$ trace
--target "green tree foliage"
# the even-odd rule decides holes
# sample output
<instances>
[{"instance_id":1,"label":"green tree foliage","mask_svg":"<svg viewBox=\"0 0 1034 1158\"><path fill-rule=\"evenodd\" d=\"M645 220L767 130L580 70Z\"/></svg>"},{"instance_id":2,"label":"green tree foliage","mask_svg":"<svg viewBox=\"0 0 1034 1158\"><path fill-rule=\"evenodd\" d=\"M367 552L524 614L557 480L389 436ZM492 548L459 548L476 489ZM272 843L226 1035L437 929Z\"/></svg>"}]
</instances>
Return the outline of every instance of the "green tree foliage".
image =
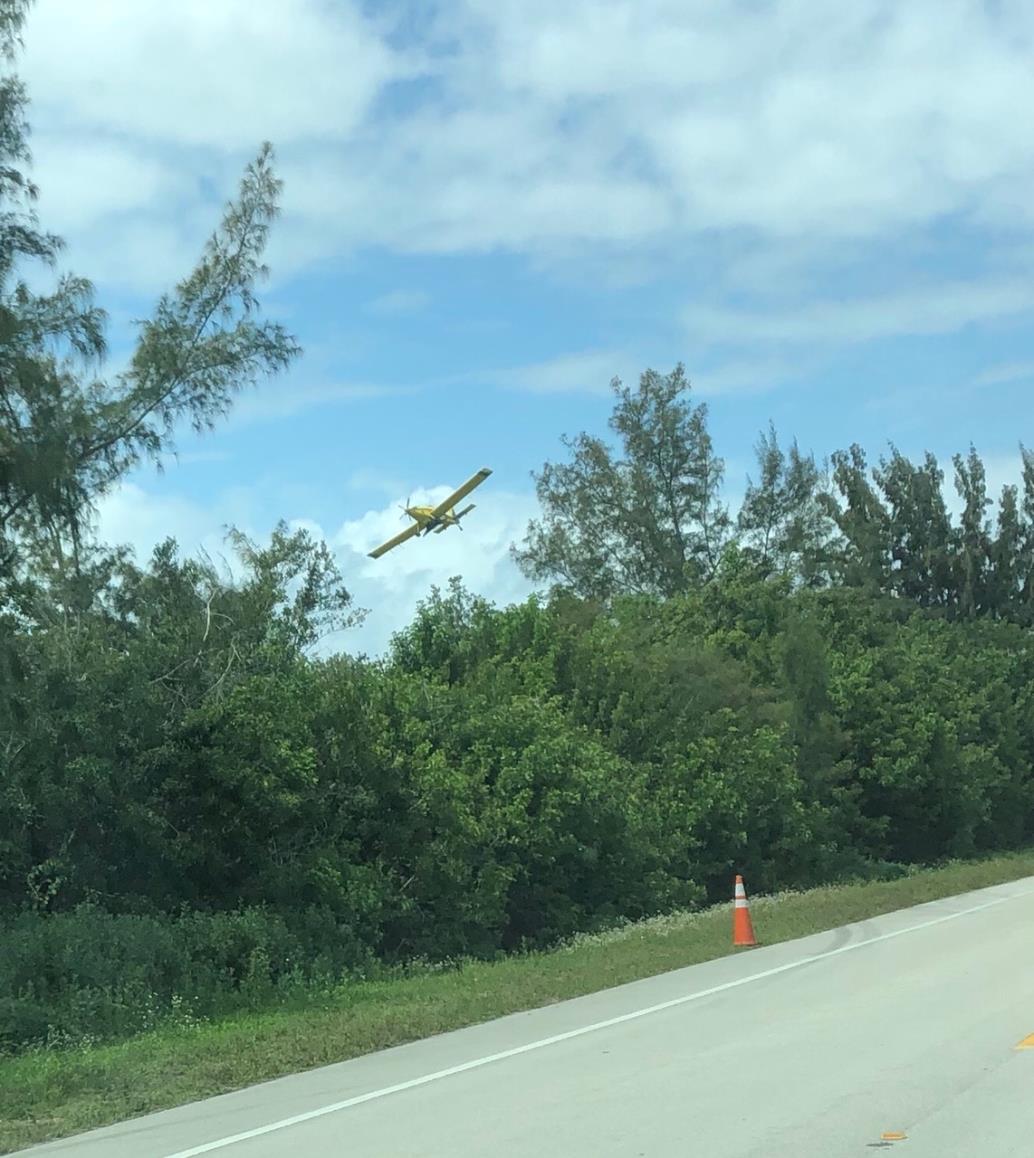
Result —
<instances>
[{"instance_id":1,"label":"green tree foliage","mask_svg":"<svg viewBox=\"0 0 1034 1158\"><path fill-rule=\"evenodd\" d=\"M381 661L326 654L322 642L361 619L327 546L280 523L265 544L231 531L237 577L163 542L144 563L86 536L91 502L136 462L165 448L178 422L207 427L248 380L286 365L295 348L281 328L256 322L252 290L279 189L264 148L196 268L143 325L131 366L114 384L95 380L105 321L85 282L65 277L48 298L15 279L19 262L58 254L32 218L22 88L8 77L0 89L0 545L0 955L0 1049L125 1035L160 1023L278 1001L381 970L512 952L669 909L729 899L734 872L745 873L752 893L904 871L904 865L1020 845L1034 839L1034 456L1023 450L1023 479L992 503L975 449L953 461L960 516L953 523L936 459L914 464L895 448L872 469L859 446L834 454L823 471L793 443L785 454L772 427L757 445L758 469L735 520L720 502L721 466L680 365L667 377L647 370L634 390L614 381L613 448L586 433L569 442L573 459L538 476L543 513L515 554L527 573L552 584L550 592L501 609L454 580L429 594ZM0 0L0 33L12 47L26 5Z\"/></svg>"},{"instance_id":2,"label":"green tree foliage","mask_svg":"<svg viewBox=\"0 0 1034 1158\"><path fill-rule=\"evenodd\" d=\"M620 459L601 439L585 434L563 441L573 455L569 464L546 464L535 481L544 519L530 524L525 544L513 554L526 573L537 579L554 578L583 595L603 599L621 591L672 595L715 573L731 520L719 497L724 464L713 452L706 426L706 406L689 402L689 383L680 364L667 376L645 370L635 390L614 379L611 385L617 402L609 424L620 441Z\"/></svg>"},{"instance_id":3,"label":"green tree foliage","mask_svg":"<svg viewBox=\"0 0 1034 1158\"><path fill-rule=\"evenodd\" d=\"M97 565L98 597L74 624L64 618L19 637L23 710L4 764L2 911L19 956L4 1034L22 1041L47 1026L71 1033L83 1024L62 937L83 937L88 913L147 917L146 945L115 924L128 991L96 959L94 1032L128 1032L120 1001L148 982L162 1008L192 992L207 1010L292 992L325 972L510 951L620 920L727 897L732 873L745 872L754 892L887 871L885 866L1016 845L1034 838L1034 663L1023 627L989 618L953 622L900 599L846 586L807 591L757 574L750 559L726 559L726 581L672 597L625 596L604 609L561 592L498 610L457 583L427 599L384 661L317 657L310 646L325 615L341 623L341 586L306 582L322 566L315 544L287 536L261 550L252 546L235 585L163 545L143 569L115 555L105 563L120 579L109 590ZM189 917L194 957L163 949L167 929ZM57 963L35 989L27 980L46 944ZM168 951L166 973L153 963Z\"/></svg>"},{"instance_id":4,"label":"green tree foliage","mask_svg":"<svg viewBox=\"0 0 1034 1158\"><path fill-rule=\"evenodd\" d=\"M52 910L99 897L121 907L144 895L161 904L212 896L236 881L238 901L260 892L241 848L218 850L235 832L243 843L260 832L272 833L304 794L309 756L298 750L308 703L306 655L322 629L345 629L359 618L324 545L280 527L263 550L237 536L244 575L233 584L209 564L177 558L172 541L158 546L146 571L117 554L92 572L103 584L75 615L55 614L16 638L20 680L8 701L3 787L7 805L0 813L0 897Z\"/></svg>"},{"instance_id":5,"label":"green tree foliage","mask_svg":"<svg viewBox=\"0 0 1034 1158\"><path fill-rule=\"evenodd\" d=\"M934 457L928 453L922 466L915 466L896 449L892 447L892 455L873 473L887 506L890 544L891 569L887 585L892 592L923 607L945 610L950 608L955 589L953 578L953 530L942 490L943 475Z\"/></svg>"},{"instance_id":6,"label":"green tree foliage","mask_svg":"<svg viewBox=\"0 0 1034 1158\"><path fill-rule=\"evenodd\" d=\"M780 448L774 426L770 425L769 431L761 436L755 448L759 472L757 482L749 479L743 502L736 521L739 544L763 576L776 573L792 577L807 586L814 586L826 580L832 527L821 500L824 481L812 455L802 455L795 439L787 455Z\"/></svg>"},{"instance_id":7,"label":"green tree foliage","mask_svg":"<svg viewBox=\"0 0 1034 1158\"><path fill-rule=\"evenodd\" d=\"M151 318L143 323L127 369L110 381L96 375L106 352L104 311L95 305L89 280L64 273L50 294L34 294L18 271L28 259L54 265L63 243L39 231L32 205L38 192L23 172L28 159L25 87L10 75L0 83L0 549L9 572L16 569L19 549L29 550L41 540L77 551L92 502L145 456L154 458L171 447L176 425L189 422L197 431L211 426L241 389L264 375L284 370L300 351L280 324L257 321L254 285L264 271L262 259L270 224L277 215L280 184L273 171L272 148L267 142L245 172L237 200L229 205L192 273L159 300ZM0 31L9 57L28 5L20 0L5 0L0 7Z\"/></svg>"},{"instance_id":8,"label":"green tree foliage","mask_svg":"<svg viewBox=\"0 0 1034 1158\"><path fill-rule=\"evenodd\" d=\"M615 405L609 422L620 448L586 432L563 442L573 454L567 464L546 463L536 482L543 516L530 522L523 544L512 553L525 574L587 601L605 604L619 596L639 594L669 597L731 581L746 568L755 576L791 586L791 590L849 587L902 599L951 619L987 616L1030 624L1034 602L1034 458L1022 445L1023 485L1004 488L992 524L983 463L974 448L953 458L955 489L962 505L958 525L953 525L944 491L944 473L929 452L917 466L895 447L872 468L859 444L833 453L824 471L793 442L785 453L771 424L756 444L757 476L749 479L741 508L733 520L719 499L723 464L713 452L704 405L691 406L684 370L680 364L667 377L645 370L635 392L614 379Z\"/></svg>"}]
</instances>

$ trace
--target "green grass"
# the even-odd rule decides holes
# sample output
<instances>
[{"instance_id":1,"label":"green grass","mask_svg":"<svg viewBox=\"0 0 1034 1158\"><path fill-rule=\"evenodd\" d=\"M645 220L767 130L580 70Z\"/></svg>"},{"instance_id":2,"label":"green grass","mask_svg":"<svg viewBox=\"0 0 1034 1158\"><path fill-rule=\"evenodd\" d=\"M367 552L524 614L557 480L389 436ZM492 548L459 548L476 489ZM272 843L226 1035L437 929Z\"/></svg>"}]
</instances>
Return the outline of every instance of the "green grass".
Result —
<instances>
[{"instance_id":1,"label":"green grass","mask_svg":"<svg viewBox=\"0 0 1034 1158\"><path fill-rule=\"evenodd\" d=\"M608 933L578 938L557 950L490 963L470 963L449 971L429 971L399 980L365 982L311 996L304 1005L262 1013L238 1014L217 1023L157 1030L120 1043L65 1050L37 1051L0 1062L0 1154L27 1146L457 1028L596 991L731 953L731 904L704 911L658 918ZM750 900L758 941L772 945L899 909L1034 874L1034 850L914 872L898 880L828 887Z\"/></svg>"}]
</instances>

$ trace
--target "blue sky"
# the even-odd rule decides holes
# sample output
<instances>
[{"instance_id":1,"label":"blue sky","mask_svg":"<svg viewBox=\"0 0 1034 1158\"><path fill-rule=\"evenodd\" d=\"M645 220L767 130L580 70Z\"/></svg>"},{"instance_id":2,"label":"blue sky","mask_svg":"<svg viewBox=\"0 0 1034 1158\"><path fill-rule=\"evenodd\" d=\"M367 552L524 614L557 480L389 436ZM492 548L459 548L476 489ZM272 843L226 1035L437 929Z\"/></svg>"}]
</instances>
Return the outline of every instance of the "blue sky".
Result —
<instances>
[{"instance_id":1,"label":"blue sky","mask_svg":"<svg viewBox=\"0 0 1034 1158\"><path fill-rule=\"evenodd\" d=\"M164 476L143 469L101 503L100 534L146 551L168 533L189 549L220 550L220 527L232 522L262 539L280 517L308 527L331 543L368 622L336 645L377 655L431 587L458 573L481 594L505 603L531 590L507 556L536 510L531 472L562 453L562 433L606 432L610 379L684 363L727 467L727 498L735 508L753 461L752 445L768 422L819 457L858 441L874 460L892 441L911 456L931 449L950 473L950 455L976 443L995 491L1019 475L1019 441L1034 445L1028 417L1033 379L1034 152L1023 115L1034 99L1034 7L1019 0L859 0L837 7L792 0L570 0L453 0L446 4L336 0L185 0L175 5L127 0L35 0L19 70L29 84L41 220L68 240L65 265L92 278L112 317L113 368L157 295L188 270L262 139L272 140L286 189L268 257L273 277L260 291L266 314L288 324L306 351L292 373L242 397L232 417L204 439L185 435ZM400 528L400 501L441 496L483 464L494 469L464 530L409 544L376 562L364 552Z\"/></svg>"}]
</instances>

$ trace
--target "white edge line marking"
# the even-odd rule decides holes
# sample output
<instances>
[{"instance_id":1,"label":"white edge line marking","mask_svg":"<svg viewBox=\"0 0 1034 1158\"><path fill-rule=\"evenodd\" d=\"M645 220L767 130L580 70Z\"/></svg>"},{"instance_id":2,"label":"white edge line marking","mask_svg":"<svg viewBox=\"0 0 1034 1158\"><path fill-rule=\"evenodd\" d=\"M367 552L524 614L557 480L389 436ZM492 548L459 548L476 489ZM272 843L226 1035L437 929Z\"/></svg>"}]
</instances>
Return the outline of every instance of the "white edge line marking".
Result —
<instances>
[{"instance_id":1,"label":"white edge line marking","mask_svg":"<svg viewBox=\"0 0 1034 1158\"><path fill-rule=\"evenodd\" d=\"M944 915L922 923L833 949L654 1005L463 1063L391 1086L379 1089L259 1127L168 1155L164 1158L191 1158L345 1109L551 1045L768 978L809 964L927 928L990 908L1005 902L1034 894L1029 891L994 899L976 906Z\"/></svg>"}]
</instances>

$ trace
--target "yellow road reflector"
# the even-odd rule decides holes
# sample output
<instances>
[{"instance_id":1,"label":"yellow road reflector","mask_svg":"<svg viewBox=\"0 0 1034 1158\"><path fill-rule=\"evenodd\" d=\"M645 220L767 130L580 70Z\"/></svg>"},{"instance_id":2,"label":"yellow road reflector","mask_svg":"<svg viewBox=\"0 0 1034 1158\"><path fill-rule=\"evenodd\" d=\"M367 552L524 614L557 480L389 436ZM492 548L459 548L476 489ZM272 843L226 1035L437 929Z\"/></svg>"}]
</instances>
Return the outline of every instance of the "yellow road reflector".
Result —
<instances>
[{"instance_id":1,"label":"yellow road reflector","mask_svg":"<svg viewBox=\"0 0 1034 1158\"><path fill-rule=\"evenodd\" d=\"M907 1136L904 1132L896 1131L891 1131L881 1134L881 1140L886 1141L892 1141L905 1140Z\"/></svg>"},{"instance_id":2,"label":"yellow road reflector","mask_svg":"<svg viewBox=\"0 0 1034 1158\"><path fill-rule=\"evenodd\" d=\"M1015 1048L1018 1049L1034 1049L1034 1033L1032 1033L1019 1042Z\"/></svg>"}]
</instances>

